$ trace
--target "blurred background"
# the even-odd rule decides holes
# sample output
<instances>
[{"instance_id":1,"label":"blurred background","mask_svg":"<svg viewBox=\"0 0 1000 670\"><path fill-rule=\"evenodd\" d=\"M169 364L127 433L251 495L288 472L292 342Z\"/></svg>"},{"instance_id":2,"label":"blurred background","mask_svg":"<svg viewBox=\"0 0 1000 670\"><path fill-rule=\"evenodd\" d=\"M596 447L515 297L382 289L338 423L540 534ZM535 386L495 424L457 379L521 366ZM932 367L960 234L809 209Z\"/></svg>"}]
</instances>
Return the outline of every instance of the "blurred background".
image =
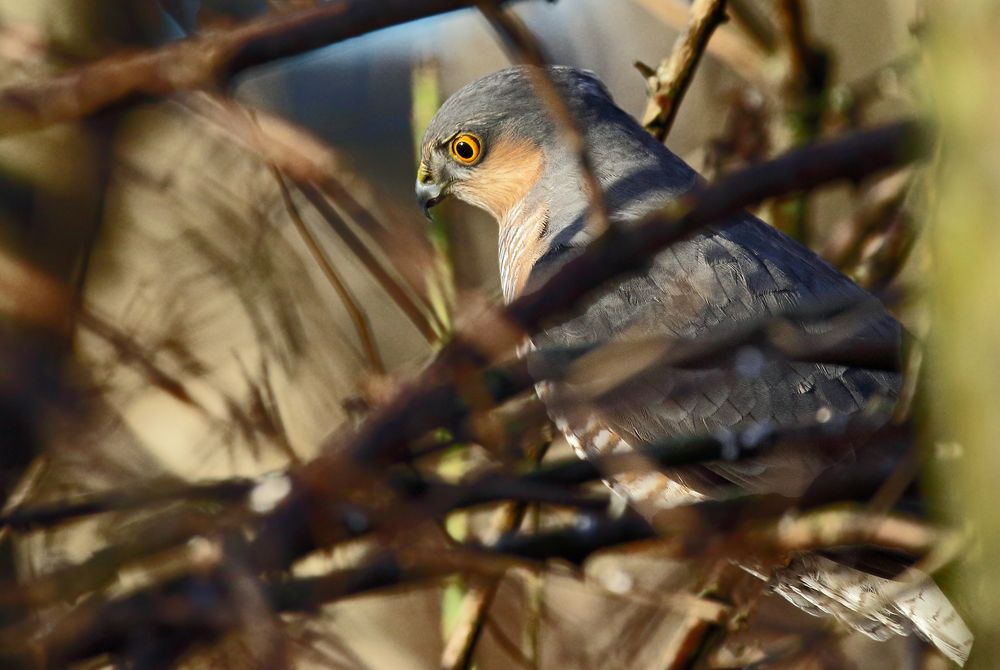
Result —
<instances>
[{"instance_id":1,"label":"blurred background","mask_svg":"<svg viewBox=\"0 0 1000 670\"><path fill-rule=\"evenodd\" d=\"M414 203L415 154L424 126L440 102L463 85L510 62L484 17L469 8L392 27L242 71L231 81L161 97L152 91L74 122L0 136L0 435L0 484L7 507L57 502L138 482L173 483L257 476L313 458L325 437L352 425L389 396L399 381L419 371L474 306L499 297L495 224L482 213L450 201L432 226ZM991 3L940 3L941 29L928 37L926 6L918 0L802 1L809 42L825 59L819 94L797 79L783 35L778 1L747 2L713 37L666 143L710 179L814 139L930 110L941 115L945 135L985 153L969 136L988 95L962 106L957 98L994 83L985 66L1000 41L986 35ZM985 399L991 400L992 292L966 304L960 287L990 282L994 208L962 213L962 221L985 223L958 238L934 228L923 173L906 167L872 182L767 203L756 213L809 244L872 290L907 295L893 309L915 335L941 338L936 366L943 418L927 429L927 447L947 462L963 449L995 440ZM671 603L662 597L664 560L638 551L604 556L587 565L585 578L557 565L541 575L516 570L504 578L476 652L476 668L662 668L673 645ZM36 83L99 58L170 45L319 4L305 0L0 0L0 84ZM275 619L298 667L437 668L465 586L449 582L357 597L324 607L316 616ZM689 5L679 0L561 0L513 4L552 62L595 70L625 110L640 117L649 96L635 61L657 66L688 22ZM36 609L43 620L94 589L125 589L137 577L93 561L100 551L157 535L166 505L3 535L2 579L67 590ZM829 652L778 667L948 667L903 637L882 644L841 630ZM765 646L807 636L817 621L770 597L742 644ZM190 667L269 667L251 642L278 634L259 621L250 631L186 658ZM983 511L949 499L956 486L976 501L985 500L991 461L937 469L940 494L962 519ZM960 163L943 186L942 207L976 201L992 184L964 178ZM450 519L448 531L459 540L490 529L490 509ZM491 460L489 452L474 449L441 459L438 468L464 473ZM980 26L982 52L963 61L948 44ZM955 272L939 284L956 292L927 299L930 271ZM959 348L957 332L972 323L980 336ZM612 586L624 579L646 597L625 597ZM960 602L968 590L958 572L948 577ZM984 154L975 174L987 173L996 160ZM14 622L25 613L13 605L0 614ZM350 556L335 552L322 560L350 564ZM942 325L931 318L936 308L952 316ZM569 455L566 445L555 444L549 456ZM981 479L957 486L965 471Z\"/></svg>"}]
</instances>

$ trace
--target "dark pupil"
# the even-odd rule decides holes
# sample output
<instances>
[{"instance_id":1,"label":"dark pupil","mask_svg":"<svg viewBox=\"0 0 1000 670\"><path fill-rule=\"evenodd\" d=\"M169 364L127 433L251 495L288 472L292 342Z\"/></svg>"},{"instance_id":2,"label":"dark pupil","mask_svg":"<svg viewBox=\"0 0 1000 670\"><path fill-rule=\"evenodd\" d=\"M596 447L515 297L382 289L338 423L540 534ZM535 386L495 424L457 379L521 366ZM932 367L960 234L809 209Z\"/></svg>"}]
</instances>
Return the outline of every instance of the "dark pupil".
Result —
<instances>
[{"instance_id":1,"label":"dark pupil","mask_svg":"<svg viewBox=\"0 0 1000 670\"><path fill-rule=\"evenodd\" d=\"M456 145L456 152L458 156L466 160L471 159L474 155L475 151L471 144L465 141L459 141Z\"/></svg>"}]
</instances>

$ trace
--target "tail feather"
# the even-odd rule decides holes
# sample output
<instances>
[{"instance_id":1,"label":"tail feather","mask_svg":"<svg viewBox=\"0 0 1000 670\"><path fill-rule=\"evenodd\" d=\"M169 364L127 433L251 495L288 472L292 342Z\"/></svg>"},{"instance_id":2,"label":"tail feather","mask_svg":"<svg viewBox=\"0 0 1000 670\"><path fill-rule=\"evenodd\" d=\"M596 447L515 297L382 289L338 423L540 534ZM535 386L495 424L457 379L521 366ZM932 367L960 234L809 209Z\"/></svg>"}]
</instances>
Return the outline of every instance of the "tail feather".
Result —
<instances>
[{"instance_id":1,"label":"tail feather","mask_svg":"<svg viewBox=\"0 0 1000 670\"><path fill-rule=\"evenodd\" d=\"M967 661L973 642L973 635L944 593L939 589L930 576L910 569L908 582L895 581L869 574L814 554L802 554L793 559L787 566L775 571L770 580L771 589L807 613L817 616L831 616L874 639L884 641L892 635L916 635L932 644L951 660L961 666Z\"/></svg>"}]
</instances>

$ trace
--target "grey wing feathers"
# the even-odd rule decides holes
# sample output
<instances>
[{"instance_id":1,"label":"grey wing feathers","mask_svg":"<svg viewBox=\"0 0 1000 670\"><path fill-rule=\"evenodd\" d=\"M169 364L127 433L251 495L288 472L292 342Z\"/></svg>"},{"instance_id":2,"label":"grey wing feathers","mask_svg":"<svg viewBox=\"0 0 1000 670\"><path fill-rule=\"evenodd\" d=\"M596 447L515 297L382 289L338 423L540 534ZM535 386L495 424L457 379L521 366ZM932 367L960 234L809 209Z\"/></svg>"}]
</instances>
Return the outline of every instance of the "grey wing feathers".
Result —
<instances>
[{"instance_id":1,"label":"grey wing feathers","mask_svg":"<svg viewBox=\"0 0 1000 670\"><path fill-rule=\"evenodd\" d=\"M541 352L548 346L578 346L656 336L698 339L744 323L816 303L874 300L871 296L805 248L748 214L728 224L706 230L659 254L649 270L600 290L582 313L534 339ZM679 434L717 431L756 422L790 425L812 423L818 415L832 418L870 409L888 412L898 394L898 374L840 366L790 362L767 358L748 369L668 370L656 369L637 375L626 387L589 409L635 446ZM718 475L753 490L794 487L795 478L807 483L823 464L801 462L800 478L756 464L713 464ZM899 343L900 327L881 307L866 310L862 319L852 323L853 339ZM836 327L822 319L801 324L807 332L818 332ZM553 405L559 402L558 384L553 390ZM575 397L568 388L565 397Z\"/></svg>"}]
</instances>

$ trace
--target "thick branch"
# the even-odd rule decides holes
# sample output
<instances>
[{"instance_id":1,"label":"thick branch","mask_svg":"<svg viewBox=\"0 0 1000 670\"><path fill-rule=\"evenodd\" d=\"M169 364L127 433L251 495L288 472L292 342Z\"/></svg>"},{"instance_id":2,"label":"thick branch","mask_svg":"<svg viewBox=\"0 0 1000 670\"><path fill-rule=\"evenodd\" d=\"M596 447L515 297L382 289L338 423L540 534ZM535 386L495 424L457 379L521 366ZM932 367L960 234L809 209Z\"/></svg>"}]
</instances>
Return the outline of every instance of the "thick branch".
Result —
<instances>
[{"instance_id":1,"label":"thick branch","mask_svg":"<svg viewBox=\"0 0 1000 670\"><path fill-rule=\"evenodd\" d=\"M548 464L522 476L520 481L526 483L536 482L552 485L577 485L607 477L634 469L636 462L644 462L664 468L676 468L714 461L731 461L758 457L780 444L831 455L842 454L847 447L862 440L879 443L879 451L884 453L901 452L913 443L909 428L893 426L878 429L869 422L857 420L846 424L830 423L777 431L766 425L753 425L740 430L722 434L679 437L640 447L632 453L602 455L586 460L564 460Z\"/></svg>"},{"instance_id":2,"label":"thick branch","mask_svg":"<svg viewBox=\"0 0 1000 670\"><path fill-rule=\"evenodd\" d=\"M760 557L803 550L860 544L882 545L920 555L932 549L945 535L914 521L858 512L827 512L798 519L784 531L776 523L783 515L850 501L865 502L875 495L892 471L891 464L877 468L869 464L859 467L832 469L820 477L803 498L794 498L773 494L756 494L715 501L707 501L664 510L649 521L632 512L616 519L605 517L583 517L576 526L529 535L507 535L488 550L532 560L561 559L579 565L594 553L609 548L659 537L664 543L661 550L675 557L705 556L709 551L723 551L737 541L743 555L749 550Z\"/></svg>"},{"instance_id":3,"label":"thick branch","mask_svg":"<svg viewBox=\"0 0 1000 670\"><path fill-rule=\"evenodd\" d=\"M532 333L553 315L572 310L579 300L602 283L616 276L639 269L657 252L683 239L709 224L718 222L764 200L786 194L811 190L827 183L844 180L860 181L883 170L910 162L924 153L924 144L918 125L911 121L901 121L877 128L800 148L728 176L706 187L689 198L687 211L676 217L661 211L646 217L635 227L617 234L606 235L590 244L586 252L570 261L544 285L512 302L506 310L507 318Z\"/></svg>"},{"instance_id":4,"label":"thick branch","mask_svg":"<svg viewBox=\"0 0 1000 670\"><path fill-rule=\"evenodd\" d=\"M300 54L340 41L390 26L470 6L473 0L382 0L374 2L362 0L334 0L311 8L286 14L265 17L227 30L217 30L158 49L113 57L75 69L45 81L17 84L0 89L0 136L77 120L124 101L144 96L164 96L178 91L211 88L252 67Z\"/></svg>"}]
</instances>

